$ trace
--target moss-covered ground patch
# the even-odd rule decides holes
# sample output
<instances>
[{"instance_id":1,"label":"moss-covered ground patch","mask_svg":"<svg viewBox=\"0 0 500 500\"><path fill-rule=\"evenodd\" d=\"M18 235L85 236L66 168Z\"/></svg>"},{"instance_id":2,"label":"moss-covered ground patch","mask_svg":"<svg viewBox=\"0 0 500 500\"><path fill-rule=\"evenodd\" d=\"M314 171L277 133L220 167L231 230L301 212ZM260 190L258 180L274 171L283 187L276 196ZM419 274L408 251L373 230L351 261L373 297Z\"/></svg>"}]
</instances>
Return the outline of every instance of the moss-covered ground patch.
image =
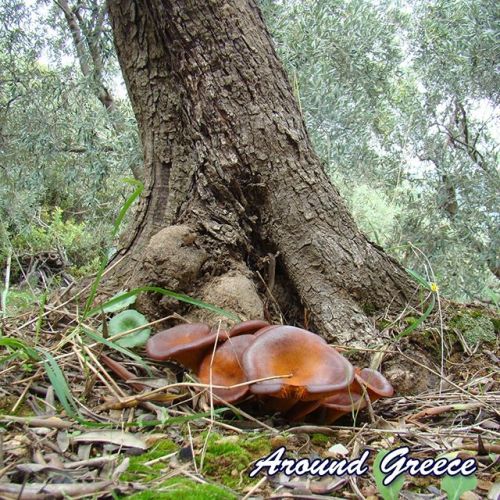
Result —
<instances>
[{"instance_id":1,"label":"moss-covered ground patch","mask_svg":"<svg viewBox=\"0 0 500 500\"><path fill-rule=\"evenodd\" d=\"M203 474L207 477L223 484L231 488L241 488L256 481L249 478L248 473L249 466L254 461L269 454L271 450L271 443L269 437L261 434L256 434L229 436L222 436L216 433L211 433L208 438L207 445L203 458ZM200 466L202 457L198 456L197 461Z\"/></svg>"},{"instance_id":2,"label":"moss-covered ground patch","mask_svg":"<svg viewBox=\"0 0 500 500\"><path fill-rule=\"evenodd\" d=\"M327 435L319 433L313 433L311 437L311 443L315 445L323 446L327 446L330 442L330 437Z\"/></svg>"},{"instance_id":3,"label":"moss-covered ground patch","mask_svg":"<svg viewBox=\"0 0 500 500\"><path fill-rule=\"evenodd\" d=\"M127 471L121 475L121 480L130 482L135 481L142 481L147 482L156 480L164 473L166 467L165 462L161 461L151 464L147 463L153 460L157 459L176 451L179 447L173 442L167 439L165 439L154 445L154 446L147 452L137 456L130 457L130 462Z\"/></svg>"},{"instance_id":4,"label":"moss-covered ground patch","mask_svg":"<svg viewBox=\"0 0 500 500\"><path fill-rule=\"evenodd\" d=\"M161 483L153 490L138 492L126 498L133 500L175 500L179 499L192 500L233 500L237 497L222 488L213 485L205 484L201 484L189 479L181 478L172 478Z\"/></svg>"},{"instance_id":5,"label":"moss-covered ground patch","mask_svg":"<svg viewBox=\"0 0 500 500\"><path fill-rule=\"evenodd\" d=\"M240 490L249 484L253 484L257 481L249 478L248 472L252 462L270 453L272 446L269 436L258 433L252 433L241 435L229 435L225 436L215 433L202 433L194 442L196 461L202 476L206 478L229 488ZM163 440L141 455L130 457L130 461L127 471L120 476L121 481L154 484L151 491L138 493L129 498L140 499L146 499L153 498L153 489L155 499L162 498L191 498L195 499L224 498L234 498L228 491L186 480L179 482L181 478L174 478L166 482L160 482L168 467L168 461L151 462L179 450L179 446L167 439ZM205 440L207 446L203 452Z\"/></svg>"},{"instance_id":6,"label":"moss-covered ground patch","mask_svg":"<svg viewBox=\"0 0 500 500\"><path fill-rule=\"evenodd\" d=\"M495 330L495 325L491 318L483 314L479 311L475 311L471 312L464 312L453 317L449 324L449 326L458 330L462 334L465 341L470 347L473 347L484 342L494 342L497 337Z\"/></svg>"}]
</instances>

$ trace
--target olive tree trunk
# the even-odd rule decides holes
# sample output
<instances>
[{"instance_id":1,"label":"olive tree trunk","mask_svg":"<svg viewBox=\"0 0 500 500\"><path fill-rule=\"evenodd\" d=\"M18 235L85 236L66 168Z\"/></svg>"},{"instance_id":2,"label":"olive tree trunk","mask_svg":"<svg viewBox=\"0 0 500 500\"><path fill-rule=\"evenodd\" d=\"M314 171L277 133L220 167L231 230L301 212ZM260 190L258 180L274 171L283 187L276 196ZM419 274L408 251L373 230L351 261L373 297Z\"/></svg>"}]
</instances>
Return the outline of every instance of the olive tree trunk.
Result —
<instances>
[{"instance_id":1,"label":"olive tree trunk","mask_svg":"<svg viewBox=\"0 0 500 500\"><path fill-rule=\"evenodd\" d=\"M414 287L401 267L359 231L337 190L332 186L313 149L291 86L275 51L255 0L108 0L118 56L141 133L146 173L146 188L125 253L120 276L124 285L159 284L202 298L223 301L219 305L233 309L244 317L258 312L275 318L281 314L283 321L305 324L330 340L354 344L372 342L377 332L369 315L385 309L399 310L412 299ZM221 289L228 288L225 300Z\"/></svg>"}]
</instances>

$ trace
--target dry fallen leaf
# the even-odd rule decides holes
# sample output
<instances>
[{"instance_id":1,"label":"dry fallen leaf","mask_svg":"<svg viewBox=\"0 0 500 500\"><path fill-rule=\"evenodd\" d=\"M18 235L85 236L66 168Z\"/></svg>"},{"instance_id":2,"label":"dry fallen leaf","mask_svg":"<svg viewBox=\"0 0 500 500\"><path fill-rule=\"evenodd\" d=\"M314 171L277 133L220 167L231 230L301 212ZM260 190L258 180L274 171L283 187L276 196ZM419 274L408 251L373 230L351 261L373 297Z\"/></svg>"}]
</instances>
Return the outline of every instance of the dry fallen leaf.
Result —
<instances>
[{"instance_id":1,"label":"dry fallen leaf","mask_svg":"<svg viewBox=\"0 0 500 500\"><path fill-rule=\"evenodd\" d=\"M29 450L28 448L31 443L31 441L27 436L22 434L18 434L9 439L5 440L3 443L3 450L5 454L9 454L15 457L20 458L29 454Z\"/></svg>"},{"instance_id":2,"label":"dry fallen leaf","mask_svg":"<svg viewBox=\"0 0 500 500\"><path fill-rule=\"evenodd\" d=\"M169 435L168 434L160 433L151 433L153 434L148 434L143 437L144 441L148 448L152 446L158 442L164 440L171 439Z\"/></svg>"},{"instance_id":3,"label":"dry fallen leaf","mask_svg":"<svg viewBox=\"0 0 500 500\"><path fill-rule=\"evenodd\" d=\"M490 481L479 479L478 478L477 487L480 489L485 491L489 491L493 486L493 483Z\"/></svg>"},{"instance_id":4,"label":"dry fallen leaf","mask_svg":"<svg viewBox=\"0 0 500 500\"><path fill-rule=\"evenodd\" d=\"M481 498L481 497L472 491L467 491L463 493L462 494L460 497L461 500L480 500Z\"/></svg>"},{"instance_id":5,"label":"dry fallen leaf","mask_svg":"<svg viewBox=\"0 0 500 500\"><path fill-rule=\"evenodd\" d=\"M118 481L118 480L123 473L128 469L130 462L130 458L126 457L113 471L111 479L114 481Z\"/></svg>"},{"instance_id":6,"label":"dry fallen leaf","mask_svg":"<svg viewBox=\"0 0 500 500\"><path fill-rule=\"evenodd\" d=\"M95 431L87 432L71 438L72 442L77 443L91 443L98 442L109 443L124 447L137 448L145 451L148 447L142 436L123 431L111 430L106 430L104 431Z\"/></svg>"},{"instance_id":7,"label":"dry fallen leaf","mask_svg":"<svg viewBox=\"0 0 500 500\"><path fill-rule=\"evenodd\" d=\"M57 444L61 452L63 453L67 451L69 447L70 441L68 434L66 430L63 430L58 432L56 438Z\"/></svg>"},{"instance_id":8,"label":"dry fallen leaf","mask_svg":"<svg viewBox=\"0 0 500 500\"><path fill-rule=\"evenodd\" d=\"M492 486L488 492L487 499L490 500L498 500L499 497L500 499L500 482L496 482L496 483L492 485Z\"/></svg>"},{"instance_id":9,"label":"dry fallen leaf","mask_svg":"<svg viewBox=\"0 0 500 500\"><path fill-rule=\"evenodd\" d=\"M52 484L40 483L22 484L0 483L0 497L3 498L2 493L9 495L8 499L13 497L25 500L58 499L68 497L77 497L91 495L97 492L102 492L113 484L109 481L101 481L99 482L67 484Z\"/></svg>"}]
</instances>

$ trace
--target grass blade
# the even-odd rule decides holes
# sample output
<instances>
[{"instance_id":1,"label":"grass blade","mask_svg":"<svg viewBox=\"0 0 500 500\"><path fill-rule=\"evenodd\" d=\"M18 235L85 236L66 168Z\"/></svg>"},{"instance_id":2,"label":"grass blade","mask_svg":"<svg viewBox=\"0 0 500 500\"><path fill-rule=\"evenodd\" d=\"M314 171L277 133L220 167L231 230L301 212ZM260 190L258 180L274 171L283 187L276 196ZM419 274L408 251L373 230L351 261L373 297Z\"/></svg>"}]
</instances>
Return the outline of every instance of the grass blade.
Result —
<instances>
[{"instance_id":1,"label":"grass blade","mask_svg":"<svg viewBox=\"0 0 500 500\"><path fill-rule=\"evenodd\" d=\"M112 237L114 238L118 233L121 224L127 212L135 200L139 197L143 190L144 186L140 181L129 179L125 179L124 181L137 187L132 194L131 194L122 207L116 220L113 227ZM106 255L102 260L101 264L93 283L87 300L85 306L83 317L87 318L96 294L104 272L108 262L108 258Z\"/></svg>"},{"instance_id":2,"label":"grass blade","mask_svg":"<svg viewBox=\"0 0 500 500\"><path fill-rule=\"evenodd\" d=\"M146 286L137 288L113 298L101 305L92 309L87 313L87 317L93 316L99 313L104 308L108 308L119 302L143 292L151 292L158 293L195 306L206 309L235 321L241 321L239 317L235 314L225 310L186 295L162 288L153 286Z\"/></svg>"},{"instance_id":3,"label":"grass blade","mask_svg":"<svg viewBox=\"0 0 500 500\"><path fill-rule=\"evenodd\" d=\"M81 327L86 335L96 342L101 343L112 349L113 349L123 354L137 362L140 366L144 368L151 377L152 373L148 366L141 357L136 354L128 349L117 344L99 335L84 327Z\"/></svg>"},{"instance_id":4,"label":"grass blade","mask_svg":"<svg viewBox=\"0 0 500 500\"><path fill-rule=\"evenodd\" d=\"M42 352L46 359L43 364L48 377L54 389L55 393L63 407L69 417L79 421L82 419L72 394L65 377L61 369L56 361L50 353L43 351Z\"/></svg>"},{"instance_id":5,"label":"grass blade","mask_svg":"<svg viewBox=\"0 0 500 500\"><path fill-rule=\"evenodd\" d=\"M0 336L0 346L8 347L16 351L22 350L28 357L34 360L38 360L39 358L37 351L21 341L13 338Z\"/></svg>"},{"instance_id":6,"label":"grass blade","mask_svg":"<svg viewBox=\"0 0 500 500\"><path fill-rule=\"evenodd\" d=\"M406 268L406 272L419 284L425 289L430 291L431 290L431 286L427 281L425 278L415 271Z\"/></svg>"},{"instance_id":7,"label":"grass blade","mask_svg":"<svg viewBox=\"0 0 500 500\"><path fill-rule=\"evenodd\" d=\"M408 335L421 325L429 316L433 309L435 305L436 300L435 298L435 294L431 294L431 301L429 305L423 314L414 322L410 325L397 336L394 340L396 341Z\"/></svg>"}]
</instances>

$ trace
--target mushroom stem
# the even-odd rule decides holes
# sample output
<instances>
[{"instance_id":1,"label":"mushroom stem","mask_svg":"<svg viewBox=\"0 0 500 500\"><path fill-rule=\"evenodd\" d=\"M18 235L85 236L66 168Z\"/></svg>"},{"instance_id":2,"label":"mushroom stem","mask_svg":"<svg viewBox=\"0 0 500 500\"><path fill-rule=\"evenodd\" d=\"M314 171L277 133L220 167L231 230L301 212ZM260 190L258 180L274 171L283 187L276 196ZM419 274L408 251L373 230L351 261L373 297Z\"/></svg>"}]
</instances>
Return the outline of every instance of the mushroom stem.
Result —
<instances>
[{"instance_id":1,"label":"mushroom stem","mask_svg":"<svg viewBox=\"0 0 500 500\"><path fill-rule=\"evenodd\" d=\"M314 411L321 406L323 400L318 400L316 401L309 401L299 402L292 407L285 415L288 420L292 422L297 422L301 421L308 415Z\"/></svg>"},{"instance_id":2,"label":"mushroom stem","mask_svg":"<svg viewBox=\"0 0 500 500\"><path fill-rule=\"evenodd\" d=\"M319 417L324 425L330 425L343 416L349 414L355 419L360 410L364 409L367 405L367 404L362 394L353 392L351 393L343 392L336 396L333 396L322 401L320 406L321 410Z\"/></svg>"},{"instance_id":3,"label":"mushroom stem","mask_svg":"<svg viewBox=\"0 0 500 500\"><path fill-rule=\"evenodd\" d=\"M321 410L320 414L321 422L325 424L331 424L343 416L350 413L354 416L362 409L368 406L368 402L371 403L382 397L387 397L393 395L393 389L391 385L387 380L380 372L370 369L363 369L355 368L355 378L346 390L341 391L328 398L324 399L321 403Z\"/></svg>"},{"instance_id":4,"label":"mushroom stem","mask_svg":"<svg viewBox=\"0 0 500 500\"><path fill-rule=\"evenodd\" d=\"M283 413L288 411L296 405L300 400L293 398L281 398L265 395L261 395L257 397L261 410L266 413L276 413L278 412Z\"/></svg>"}]
</instances>

